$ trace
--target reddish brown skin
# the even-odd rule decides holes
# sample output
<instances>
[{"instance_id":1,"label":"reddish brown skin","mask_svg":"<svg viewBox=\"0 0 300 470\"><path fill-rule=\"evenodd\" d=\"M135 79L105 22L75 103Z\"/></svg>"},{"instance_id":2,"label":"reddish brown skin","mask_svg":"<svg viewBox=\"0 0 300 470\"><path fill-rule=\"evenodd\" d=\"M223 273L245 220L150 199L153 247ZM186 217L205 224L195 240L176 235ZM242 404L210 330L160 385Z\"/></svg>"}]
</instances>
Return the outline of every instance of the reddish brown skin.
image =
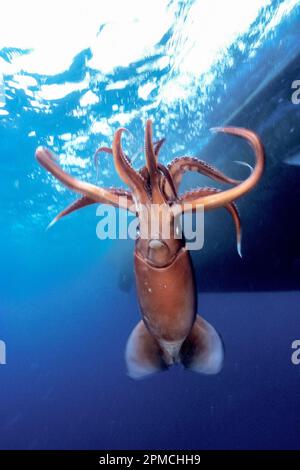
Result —
<instances>
[{"instance_id":1,"label":"reddish brown skin","mask_svg":"<svg viewBox=\"0 0 300 470\"><path fill-rule=\"evenodd\" d=\"M183 342L189 333L195 320L197 303L196 289L193 271L189 253L183 248L179 252L173 262L169 265L163 268L159 268L152 266L136 252L135 255L135 269L137 290L140 307L143 319L150 333L156 338L159 343L163 341L170 342ZM173 300L170 305L170 298Z\"/></svg>"},{"instance_id":2,"label":"reddish brown skin","mask_svg":"<svg viewBox=\"0 0 300 470\"><path fill-rule=\"evenodd\" d=\"M256 162L253 172L245 181L240 182L228 177L213 167L200 160L186 156L177 158L166 167L158 162L158 154L164 140L153 143L152 136L152 124L149 119L146 124L145 143L146 166L138 171L133 168L128 157L124 154L121 144L122 128L117 131L114 138L112 148L101 147L95 155L103 151L113 154L116 171L131 190L127 191L120 189L106 189L77 180L64 172L58 165L49 150L40 147L36 152L37 161L69 188L79 193L82 197L56 216L54 222L68 214L93 203L103 203L121 207L137 214L140 224L140 235L136 242L134 258L137 292L143 322L136 327L132 341L134 352L130 351L138 361L147 362L154 368L158 370L181 360L183 364L193 363L193 354L197 351L198 358L206 354L203 345L207 343L209 337L205 338L206 322L197 316L197 293L191 260L183 239L179 240L173 237L163 239L161 223L158 223L158 230L154 235L148 236L149 223L145 217L153 204L158 205L160 213L164 210L162 219L173 231L176 218L185 210L184 205L187 201L191 205L189 210L196 211L199 204L208 210L224 206L233 217L237 233L238 250L240 248L241 228L239 216L234 201L250 191L258 182L262 175L264 166L264 154L263 147L258 136L250 130L234 127L217 128L216 131L238 136L246 139L254 150ZM194 171L205 174L213 179L233 185L234 187L223 191L213 188L200 188L178 196L178 187L185 171ZM127 197L127 202L118 203L118 196Z\"/></svg>"}]
</instances>

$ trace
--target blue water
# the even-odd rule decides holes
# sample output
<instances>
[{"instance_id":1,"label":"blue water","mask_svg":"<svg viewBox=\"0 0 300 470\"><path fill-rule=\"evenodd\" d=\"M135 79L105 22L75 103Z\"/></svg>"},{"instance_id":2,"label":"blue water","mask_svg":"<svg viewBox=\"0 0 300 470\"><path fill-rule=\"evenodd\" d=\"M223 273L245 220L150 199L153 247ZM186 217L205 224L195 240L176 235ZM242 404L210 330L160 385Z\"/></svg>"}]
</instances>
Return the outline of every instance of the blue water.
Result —
<instances>
[{"instance_id":1,"label":"blue water","mask_svg":"<svg viewBox=\"0 0 300 470\"><path fill-rule=\"evenodd\" d=\"M291 102L292 82L300 78L300 4L292 1L261 2L261 7L238 34L228 40L228 30L219 22L214 35L210 31L218 18L217 14L203 10L211 27L207 28L208 41L204 44L194 23L196 10L201 20L202 5L200 1L166 2L161 13L172 12L165 31L159 31L154 44L124 63L120 57L102 53L114 21L104 22L102 10L95 6L94 17L99 18L95 43L89 47L84 40L70 63L60 65L58 54L51 57L53 70L44 56L45 63L32 60L35 52L27 41L1 44L0 55L4 86L0 95L1 232L0 337L6 343L7 365L0 365L0 449L134 449L299 448L300 402L298 390L300 367L291 363L291 343L300 337L300 264L298 208L299 195L300 106ZM246 169L232 165L233 160L252 161L248 146L226 137L211 138L209 127L227 123L251 128L259 133L266 148L267 166L264 178L258 188L239 203L244 227L243 260L238 259L235 248L233 228L226 213L218 211L207 216L204 249L193 255L199 290L199 313L216 327L223 337L226 353L224 368L218 376L206 377L188 372L179 367L137 383L126 376L124 350L128 336L139 319L133 276L133 241L123 240L100 241L96 236L96 208L92 206L70 216L48 230L44 230L52 218L75 198L37 165L34 155L37 145L46 145L60 156L62 166L77 177L103 186L120 185L109 157L102 159L98 181L92 158L93 153L99 145L110 145L113 132L123 124L133 133L124 144L137 168L143 164L143 130L146 118L153 118L155 135L168 137L160 157L164 163L181 154L199 155L235 177L244 177ZM208 184L207 179L188 175L183 187ZM137 12L129 1L128 22L135 28ZM117 28L115 48L121 47L123 30ZM216 53L208 47L218 34L225 49L216 41ZM146 44L147 30L142 28L141 42ZM61 24L67 24L68 12L64 12ZM103 57L103 70L95 58Z\"/></svg>"}]
</instances>

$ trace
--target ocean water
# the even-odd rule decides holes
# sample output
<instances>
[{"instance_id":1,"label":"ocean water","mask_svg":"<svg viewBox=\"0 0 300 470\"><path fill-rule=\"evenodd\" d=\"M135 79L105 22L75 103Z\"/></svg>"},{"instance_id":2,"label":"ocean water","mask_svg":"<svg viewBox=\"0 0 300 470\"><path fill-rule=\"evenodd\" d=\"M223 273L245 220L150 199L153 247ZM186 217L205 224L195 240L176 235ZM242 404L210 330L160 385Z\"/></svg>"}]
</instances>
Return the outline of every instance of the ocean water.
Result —
<instances>
[{"instance_id":1,"label":"ocean water","mask_svg":"<svg viewBox=\"0 0 300 470\"><path fill-rule=\"evenodd\" d=\"M1 225L0 340L6 344L6 364L0 365L0 449L258 449L299 448L299 367L291 362L293 340L300 339L300 226L298 218L300 187L299 153L300 105L294 100L300 78L300 2L293 0L210 1L206 0L144 2L129 0L75 2L71 10L64 2L14 2L1 6L4 23L0 33L0 221ZM134 285L132 240L99 240L96 235L97 217L94 205L76 212L46 231L51 219L75 197L39 166L33 155L40 144L55 151L63 168L80 179L102 186L121 186L110 157L103 157L97 175L92 156L99 145L110 146L117 127L126 126L131 132L123 143L136 168L144 165L143 134L146 119L153 119L155 137L167 137L160 158L164 164L184 154L200 156L234 177L247 177L247 169L234 164L234 159L253 163L248 146L227 136L211 136L210 127L227 124L251 128L260 135L266 150L266 172L258 188L238 202L243 224L243 259L236 254L234 230L229 216L220 209L205 216L205 247L192 254L199 293L199 313L219 330L225 345L225 368L216 376L201 376L177 367L139 382L127 377L123 351L128 337L140 317ZM182 189L209 184L207 178L189 174L185 177Z\"/></svg>"}]
</instances>

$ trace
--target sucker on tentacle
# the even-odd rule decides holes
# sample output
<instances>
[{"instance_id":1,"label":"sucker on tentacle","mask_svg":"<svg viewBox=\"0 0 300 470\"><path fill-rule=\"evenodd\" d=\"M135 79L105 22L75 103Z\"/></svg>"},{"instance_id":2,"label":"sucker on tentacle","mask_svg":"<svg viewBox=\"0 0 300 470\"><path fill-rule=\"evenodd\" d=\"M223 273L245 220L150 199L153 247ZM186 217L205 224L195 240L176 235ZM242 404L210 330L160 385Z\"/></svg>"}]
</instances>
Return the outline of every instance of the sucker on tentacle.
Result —
<instances>
[{"instance_id":1,"label":"sucker on tentacle","mask_svg":"<svg viewBox=\"0 0 300 470\"><path fill-rule=\"evenodd\" d=\"M174 184L177 190L178 190L183 177L184 173L188 171L197 172L213 179L220 182L235 185L239 184L241 181L229 177L213 166L202 160L197 159L196 157L182 156L174 159L168 166L169 171L174 181Z\"/></svg>"},{"instance_id":2,"label":"sucker on tentacle","mask_svg":"<svg viewBox=\"0 0 300 470\"><path fill-rule=\"evenodd\" d=\"M255 187L262 175L264 167L264 148L258 136L253 132L245 128L227 127L210 129L214 132L221 132L233 135L246 139L253 149L256 159L256 163L252 173L248 178L236 186L218 193L205 196L201 196L193 201L192 200L193 210L199 203L203 206L205 210L211 210L223 206L228 203L231 202L247 193Z\"/></svg>"}]
</instances>

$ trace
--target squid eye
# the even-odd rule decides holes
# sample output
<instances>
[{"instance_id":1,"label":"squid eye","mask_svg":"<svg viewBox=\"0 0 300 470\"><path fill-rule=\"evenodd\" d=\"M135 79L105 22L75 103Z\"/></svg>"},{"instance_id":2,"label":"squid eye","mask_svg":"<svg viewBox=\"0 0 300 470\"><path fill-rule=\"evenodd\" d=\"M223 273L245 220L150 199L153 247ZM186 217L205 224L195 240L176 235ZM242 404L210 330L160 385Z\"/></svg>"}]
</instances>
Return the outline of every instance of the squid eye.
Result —
<instances>
[{"instance_id":1,"label":"squid eye","mask_svg":"<svg viewBox=\"0 0 300 470\"><path fill-rule=\"evenodd\" d=\"M149 245L150 248L156 250L163 248L165 246L164 243L159 240L155 239L151 239L153 240L150 240Z\"/></svg>"}]
</instances>

